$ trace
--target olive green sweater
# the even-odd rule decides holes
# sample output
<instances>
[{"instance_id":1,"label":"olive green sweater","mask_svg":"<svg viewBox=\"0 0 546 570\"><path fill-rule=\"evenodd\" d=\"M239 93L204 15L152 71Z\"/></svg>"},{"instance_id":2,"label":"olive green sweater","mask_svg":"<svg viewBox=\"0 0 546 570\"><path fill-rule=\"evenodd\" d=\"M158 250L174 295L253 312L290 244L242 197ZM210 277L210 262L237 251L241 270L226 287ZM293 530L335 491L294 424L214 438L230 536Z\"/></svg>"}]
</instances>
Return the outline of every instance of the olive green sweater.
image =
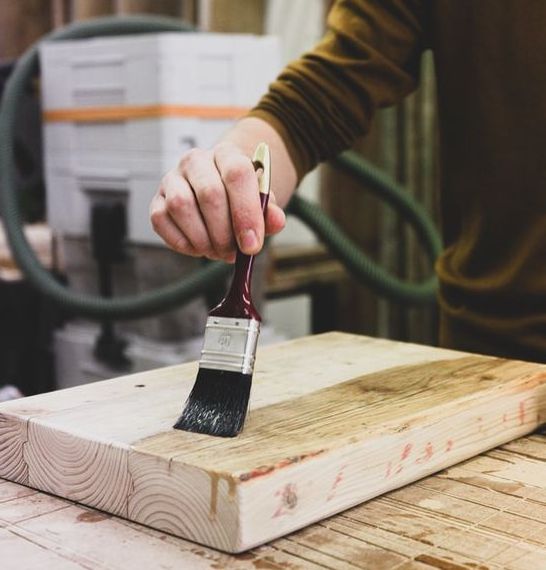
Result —
<instances>
[{"instance_id":1,"label":"olive green sweater","mask_svg":"<svg viewBox=\"0 0 546 570\"><path fill-rule=\"evenodd\" d=\"M354 139L367 131L375 109L398 102L417 86L421 52L429 48L433 50L437 73L442 162L441 201L445 250L436 266L440 281L441 344L455 348L546 362L546 36L546 0L338 0L329 14L327 35L315 49L285 69L252 113L266 120L282 134L300 176L320 162L350 146Z\"/></svg>"}]
</instances>

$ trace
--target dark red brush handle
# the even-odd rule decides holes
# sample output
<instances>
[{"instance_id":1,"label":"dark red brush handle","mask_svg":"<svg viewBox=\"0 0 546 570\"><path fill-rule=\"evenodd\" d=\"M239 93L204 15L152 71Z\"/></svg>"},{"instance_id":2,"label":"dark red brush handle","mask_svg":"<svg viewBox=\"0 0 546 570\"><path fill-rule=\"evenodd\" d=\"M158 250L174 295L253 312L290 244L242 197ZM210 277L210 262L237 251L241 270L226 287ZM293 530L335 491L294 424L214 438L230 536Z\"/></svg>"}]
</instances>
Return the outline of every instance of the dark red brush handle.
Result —
<instances>
[{"instance_id":1,"label":"dark red brush handle","mask_svg":"<svg viewBox=\"0 0 546 570\"><path fill-rule=\"evenodd\" d=\"M255 256L244 254L237 247L235 266L233 279L229 290L226 296L221 303L210 312L209 316L252 319L261 321L261 317L257 310L252 303L251 294L251 280ZM262 211L265 215L269 198L269 193L264 193L260 192L260 200ZM261 164L253 163L256 169L260 168Z\"/></svg>"}]
</instances>

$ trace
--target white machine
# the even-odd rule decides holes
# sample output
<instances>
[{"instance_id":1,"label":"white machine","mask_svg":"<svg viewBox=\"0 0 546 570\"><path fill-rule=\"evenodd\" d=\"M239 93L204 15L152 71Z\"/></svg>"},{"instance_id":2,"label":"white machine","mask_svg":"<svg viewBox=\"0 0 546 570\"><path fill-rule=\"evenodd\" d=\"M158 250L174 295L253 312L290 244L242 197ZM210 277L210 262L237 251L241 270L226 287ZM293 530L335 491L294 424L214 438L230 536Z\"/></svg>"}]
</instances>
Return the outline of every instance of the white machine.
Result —
<instances>
[{"instance_id":1,"label":"white machine","mask_svg":"<svg viewBox=\"0 0 546 570\"><path fill-rule=\"evenodd\" d=\"M167 250L154 233L149 222L148 206L162 175L176 163L184 152L193 146L208 147L240 116L255 104L280 69L279 40L270 36L187 33L154 34L45 43L40 48L48 224L61 238L64 254L64 267L72 287L87 292L110 294L109 287L97 280L96 242L90 243L91 228L103 213L115 209L114 226L124 244L123 252L107 261L107 282L111 279L115 294L126 294L151 289L185 275L199 267L200 260L184 258ZM116 325L121 330L124 359L116 364L97 356L97 334L115 342L120 341L111 323L98 324L73 321L56 333L55 348L58 387L63 387L197 358L207 313L205 299L197 299L185 307L163 316ZM278 338L266 327L262 340Z\"/></svg>"}]
</instances>

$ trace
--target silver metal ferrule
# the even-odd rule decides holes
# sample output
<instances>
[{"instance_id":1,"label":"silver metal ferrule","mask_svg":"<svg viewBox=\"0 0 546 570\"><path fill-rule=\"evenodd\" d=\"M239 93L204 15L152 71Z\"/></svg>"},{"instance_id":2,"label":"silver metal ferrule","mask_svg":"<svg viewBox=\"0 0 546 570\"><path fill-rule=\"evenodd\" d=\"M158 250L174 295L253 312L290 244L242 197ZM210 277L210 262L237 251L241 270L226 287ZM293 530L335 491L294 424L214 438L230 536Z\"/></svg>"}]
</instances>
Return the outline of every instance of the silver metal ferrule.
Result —
<instances>
[{"instance_id":1,"label":"silver metal ferrule","mask_svg":"<svg viewBox=\"0 0 546 570\"><path fill-rule=\"evenodd\" d=\"M254 366L256 349L260 328L260 322L254 319L248 319L221 317L208 317L205 332L203 348L201 352L200 368L205 368L238 372L245 374L252 374Z\"/></svg>"}]
</instances>

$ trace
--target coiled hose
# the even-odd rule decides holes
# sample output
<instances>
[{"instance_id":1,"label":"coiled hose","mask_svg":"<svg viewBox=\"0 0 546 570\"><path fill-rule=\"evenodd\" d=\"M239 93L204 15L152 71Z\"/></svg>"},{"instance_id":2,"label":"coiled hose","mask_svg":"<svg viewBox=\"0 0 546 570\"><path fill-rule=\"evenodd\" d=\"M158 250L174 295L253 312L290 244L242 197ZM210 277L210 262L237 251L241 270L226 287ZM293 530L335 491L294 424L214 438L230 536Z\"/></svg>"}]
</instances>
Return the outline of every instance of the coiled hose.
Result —
<instances>
[{"instance_id":1,"label":"coiled hose","mask_svg":"<svg viewBox=\"0 0 546 570\"><path fill-rule=\"evenodd\" d=\"M14 154L14 139L19 100L21 94L37 71L39 43L29 48L19 60L6 85L0 109L0 209L8 238L15 260L31 284L47 297L61 306L67 312L93 319L109 319L116 320L140 318L172 309L214 288L219 280L225 278L231 270L230 266L220 262L209 263L183 280L146 293L111 299L75 292L60 284L40 263L24 235L21 210L16 192L16 176ZM402 282L386 273L357 248L332 220L327 217L321 209L295 195L290 204L290 210L307 224L341 260L348 270L382 296L405 303L429 303L435 300L436 283L434 276L423 283L415 284ZM433 262L441 250L440 238L424 210L407 196L402 189L354 154L346 153L335 160L341 167L350 171L384 198L414 226L430 257ZM102 36L189 31L192 27L175 19L149 16L125 16L100 18L70 25L46 36L42 41L54 41Z\"/></svg>"},{"instance_id":2,"label":"coiled hose","mask_svg":"<svg viewBox=\"0 0 546 570\"><path fill-rule=\"evenodd\" d=\"M409 304L424 304L433 302L436 298L437 280L435 275L420 283L403 281L393 276L363 253L335 222L316 205L295 195L289 205L289 211L305 222L326 245L329 249L355 277L380 296ZM442 249L441 239L431 219L423 208L405 192L403 188L390 179L379 169L369 163L350 150L333 159L333 164L364 182L369 190L373 191L384 201L390 205L408 222L412 225L432 262L437 258Z\"/></svg>"}]
</instances>

